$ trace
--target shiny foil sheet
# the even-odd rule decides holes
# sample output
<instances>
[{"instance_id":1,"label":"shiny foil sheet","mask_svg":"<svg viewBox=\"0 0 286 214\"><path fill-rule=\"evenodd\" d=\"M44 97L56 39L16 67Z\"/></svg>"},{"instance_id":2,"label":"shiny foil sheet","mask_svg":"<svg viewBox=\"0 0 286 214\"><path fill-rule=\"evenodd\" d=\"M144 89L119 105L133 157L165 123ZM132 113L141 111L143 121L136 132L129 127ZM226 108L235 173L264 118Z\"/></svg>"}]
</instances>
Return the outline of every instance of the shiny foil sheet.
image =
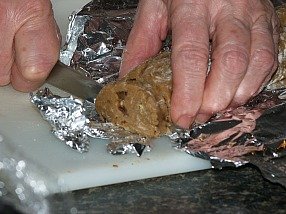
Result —
<instances>
[{"instance_id":1,"label":"shiny foil sheet","mask_svg":"<svg viewBox=\"0 0 286 214\"><path fill-rule=\"evenodd\" d=\"M274 182L278 182L285 186L285 177L286 173L285 166L285 134L284 129L286 121L284 109L285 103L284 104L283 90L273 90L263 92L246 105L235 109L229 109L216 115L207 123L199 126L195 126L192 130L174 130L170 137L173 142L176 149L182 150L191 155L211 160L214 167L219 168L227 166L240 166L249 163L251 163L259 167L265 177ZM61 60L65 63L75 68L79 67L85 70L86 75L103 85L116 79L121 61L121 55L126 43L132 24L138 1L126 0L94 0L87 5L80 11L72 15L67 42L61 53ZM113 142L107 146L111 154L125 154L127 151L136 153L140 155L148 143L148 139L137 138L133 135L123 135L115 128L110 128L109 125L98 122L94 122L91 126L95 126L97 130L101 126L108 137L115 136ZM281 1L273 1L276 6L281 4ZM162 47L169 48L169 45ZM84 28L81 27L84 22Z\"/></svg>"},{"instance_id":2,"label":"shiny foil sheet","mask_svg":"<svg viewBox=\"0 0 286 214\"><path fill-rule=\"evenodd\" d=\"M84 152L88 151L89 147L89 139L87 136L85 129L90 121L86 117L83 111L85 111L82 101L78 99L74 99L73 97L65 98L60 98L52 94L49 89L45 88L44 90L41 90L34 94L31 94L31 102L37 106L45 120L46 120L52 125L53 129L52 131L56 137L65 142L69 146L74 149L78 150L80 152Z\"/></svg>"},{"instance_id":3,"label":"shiny foil sheet","mask_svg":"<svg viewBox=\"0 0 286 214\"><path fill-rule=\"evenodd\" d=\"M286 90L281 88L281 90L265 91L262 92L251 100L245 105L240 107L223 111L213 116L208 123L196 126L190 130L178 130L169 136L174 144L175 148L183 151L191 155L205 159L210 160L213 167L218 168L229 166L233 166L238 167L250 163L257 166L269 180L280 183L286 187L286 102L285 98Z\"/></svg>"},{"instance_id":4,"label":"shiny foil sheet","mask_svg":"<svg viewBox=\"0 0 286 214\"><path fill-rule=\"evenodd\" d=\"M85 6L82 10L77 13L72 15L67 35L67 41L59 56L62 62L74 68L80 67L86 71L86 76L88 76L101 84L105 84L110 81L116 80L121 62L121 56L131 29L135 13L138 0L107 0L103 1L95 0Z\"/></svg>"}]
</instances>

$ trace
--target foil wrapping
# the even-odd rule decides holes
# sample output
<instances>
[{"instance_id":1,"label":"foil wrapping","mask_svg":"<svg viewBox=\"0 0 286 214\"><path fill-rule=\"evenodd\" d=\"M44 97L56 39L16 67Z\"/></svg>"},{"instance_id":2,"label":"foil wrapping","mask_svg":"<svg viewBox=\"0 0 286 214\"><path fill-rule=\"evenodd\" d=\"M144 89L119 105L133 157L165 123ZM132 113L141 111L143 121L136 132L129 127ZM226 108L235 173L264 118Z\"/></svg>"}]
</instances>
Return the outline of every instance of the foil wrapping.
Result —
<instances>
[{"instance_id":1,"label":"foil wrapping","mask_svg":"<svg viewBox=\"0 0 286 214\"><path fill-rule=\"evenodd\" d=\"M240 107L223 111L213 116L208 123L197 126L190 130L178 130L169 136L174 144L175 148L197 157L203 158L211 161L213 167L218 168L222 168L228 166L233 166L238 167L249 163L257 166L269 180L279 183L286 187L286 164L285 160L286 154L286 110L285 89L280 90L266 91L262 92L251 100L245 105Z\"/></svg>"},{"instance_id":2,"label":"foil wrapping","mask_svg":"<svg viewBox=\"0 0 286 214\"><path fill-rule=\"evenodd\" d=\"M152 147L151 140L148 138L143 137L139 135L131 133L119 127L114 125L111 123L95 123L91 126L96 129L100 128L104 132L106 136L108 136L111 142L107 145L107 151L112 154L115 155L120 155L129 154L129 153L136 154L139 158L143 153L144 152L150 152Z\"/></svg>"},{"instance_id":3,"label":"foil wrapping","mask_svg":"<svg viewBox=\"0 0 286 214\"><path fill-rule=\"evenodd\" d=\"M86 75L103 85L108 82L116 80L121 62L121 56L125 46L130 30L131 30L138 0L109 0L105 1L95 0L88 4L81 10L79 12L72 15L67 35L67 40L65 46L61 51L60 58L62 62L74 68L82 68L86 73Z\"/></svg>"}]
</instances>

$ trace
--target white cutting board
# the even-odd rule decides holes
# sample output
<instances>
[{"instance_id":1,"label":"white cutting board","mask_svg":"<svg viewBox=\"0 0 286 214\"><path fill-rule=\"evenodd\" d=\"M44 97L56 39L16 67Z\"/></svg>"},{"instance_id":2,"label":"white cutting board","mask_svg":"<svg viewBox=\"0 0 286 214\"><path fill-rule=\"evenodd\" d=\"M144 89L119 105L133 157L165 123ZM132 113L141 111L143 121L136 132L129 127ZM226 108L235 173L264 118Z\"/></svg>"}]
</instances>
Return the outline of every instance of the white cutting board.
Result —
<instances>
[{"instance_id":1,"label":"white cutting board","mask_svg":"<svg viewBox=\"0 0 286 214\"><path fill-rule=\"evenodd\" d=\"M174 150L166 137L155 141L153 150L149 153L144 153L141 158L131 154L120 156L114 156L106 152L106 144L109 142L105 140L91 139L90 152L83 154L74 151L53 136L50 132L51 128L49 124L43 120L40 114L29 100L29 94L17 92L9 86L0 88L0 139L3 138L4 144L8 144L12 149L21 153L23 157L27 158L37 165L40 170L39 177L45 181L50 191L54 192L74 190L117 183L147 178L162 176L211 168L210 162L204 160L192 157L182 152ZM50 86L46 85L54 92L63 95L63 92ZM71 2L79 2L68 0L70 6ZM41 177L43 171L47 173Z\"/></svg>"}]
</instances>

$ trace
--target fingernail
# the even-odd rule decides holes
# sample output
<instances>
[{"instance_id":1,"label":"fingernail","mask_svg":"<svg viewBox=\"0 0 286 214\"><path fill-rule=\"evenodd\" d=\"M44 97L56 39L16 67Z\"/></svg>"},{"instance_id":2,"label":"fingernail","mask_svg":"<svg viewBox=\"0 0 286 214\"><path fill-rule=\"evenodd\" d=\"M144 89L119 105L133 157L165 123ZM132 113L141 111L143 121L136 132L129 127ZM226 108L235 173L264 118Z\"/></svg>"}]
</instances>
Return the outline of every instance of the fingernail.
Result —
<instances>
[{"instance_id":1,"label":"fingernail","mask_svg":"<svg viewBox=\"0 0 286 214\"><path fill-rule=\"evenodd\" d=\"M209 119L211 116L206 114L198 114L195 120L196 123L201 124L206 123Z\"/></svg>"},{"instance_id":2,"label":"fingernail","mask_svg":"<svg viewBox=\"0 0 286 214\"><path fill-rule=\"evenodd\" d=\"M194 119L194 118L188 115L183 115L176 121L176 125L177 125L182 128L186 128L185 129L189 128L192 123Z\"/></svg>"}]
</instances>

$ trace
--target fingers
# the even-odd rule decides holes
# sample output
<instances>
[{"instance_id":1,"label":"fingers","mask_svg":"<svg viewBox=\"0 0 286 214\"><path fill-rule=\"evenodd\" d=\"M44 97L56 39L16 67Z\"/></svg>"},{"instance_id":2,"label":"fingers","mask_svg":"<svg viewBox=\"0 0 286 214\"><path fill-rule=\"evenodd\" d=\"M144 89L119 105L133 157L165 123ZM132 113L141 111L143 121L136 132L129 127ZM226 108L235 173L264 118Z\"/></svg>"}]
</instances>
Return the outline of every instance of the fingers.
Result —
<instances>
[{"instance_id":1,"label":"fingers","mask_svg":"<svg viewBox=\"0 0 286 214\"><path fill-rule=\"evenodd\" d=\"M14 44L15 54L15 67L13 65L11 81L14 88L21 91L30 91L35 89L41 85L48 75L58 58L60 46L60 40L58 36L57 27L52 12L50 1L39 1L35 5L35 1L32 1L34 5L30 5L30 12L25 22L18 30L15 36Z\"/></svg>"},{"instance_id":2,"label":"fingers","mask_svg":"<svg viewBox=\"0 0 286 214\"><path fill-rule=\"evenodd\" d=\"M205 115L210 115L226 108L231 102L238 88L246 73L249 62L250 48L251 39L250 28L247 21L237 19L230 13L218 19L215 25L215 29L212 46L213 50L211 71L207 79L204 94L203 102L200 110L201 118Z\"/></svg>"},{"instance_id":3,"label":"fingers","mask_svg":"<svg viewBox=\"0 0 286 214\"><path fill-rule=\"evenodd\" d=\"M11 68L14 61L13 45L14 31L15 30L9 21L7 21L8 13L8 11L6 7L1 7L1 4L0 7L0 25L1 29L0 40L0 86L2 86L6 85L10 83L10 80Z\"/></svg>"},{"instance_id":4,"label":"fingers","mask_svg":"<svg viewBox=\"0 0 286 214\"><path fill-rule=\"evenodd\" d=\"M144 1L140 1L134 24L129 36L125 51L123 54L123 59L122 64L120 70L120 76L123 76L129 71L150 57L153 56L159 52L161 48L162 42L165 38L167 34L167 9L165 4L160 0L146 0Z\"/></svg>"},{"instance_id":5,"label":"fingers","mask_svg":"<svg viewBox=\"0 0 286 214\"><path fill-rule=\"evenodd\" d=\"M275 43L273 37L273 28L270 19L265 16L261 16L255 23L251 31L251 47L250 62L248 67L247 72L238 89L234 97L233 102L235 104L243 104L258 91L259 91L265 80L269 76L274 72L273 66L277 64L275 54L277 47L275 47Z\"/></svg>"},{"instance_id":6,"label":"fingers","mask_svg":"<svg viewBox=\"0 0 286 214\"><path fill-rule=\"evenodd\" d=\"M199 1L185 0L174 0L170 6L171 15L172 39L172 59L173 81L173 89L171 103L171 116L174 123L184 128L188 128L193 121L200 107L202 100L208 64L209 46L209 25L208 20L209 20L207 7Z\"/></svg>"}]
</instances>

